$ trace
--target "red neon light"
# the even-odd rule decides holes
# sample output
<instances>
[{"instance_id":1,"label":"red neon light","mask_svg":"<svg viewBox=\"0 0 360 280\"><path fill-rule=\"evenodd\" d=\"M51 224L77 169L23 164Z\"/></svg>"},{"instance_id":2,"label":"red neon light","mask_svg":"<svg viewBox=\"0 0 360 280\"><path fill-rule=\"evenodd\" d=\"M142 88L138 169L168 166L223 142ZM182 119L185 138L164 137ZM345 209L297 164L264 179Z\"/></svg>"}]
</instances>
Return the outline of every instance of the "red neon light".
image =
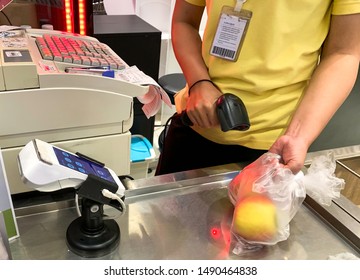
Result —
<instances>
[{"instance_id":1,"label":"red neon light","mask_svg":"<svg viewBox=\"0 0 360 280\"><path fill-rule=\"evenodd\" d=\"M79 32L81 35L85 35L86 33L86 21L85 19L86 15L85 0L78 0L78 4L79 22Z\"/></svg>"},{"instance_id":2,"label":"red neon light","mask_svg":"<svg viewBox=\"0 0 360 280\"><path fill-rule=\"evenodd\" d=\"M73 11L72 0L65 0L65 17L66 27L66 31L69 32L73 33L74 32L73 15Z\"/></svg>"}]
</instances>

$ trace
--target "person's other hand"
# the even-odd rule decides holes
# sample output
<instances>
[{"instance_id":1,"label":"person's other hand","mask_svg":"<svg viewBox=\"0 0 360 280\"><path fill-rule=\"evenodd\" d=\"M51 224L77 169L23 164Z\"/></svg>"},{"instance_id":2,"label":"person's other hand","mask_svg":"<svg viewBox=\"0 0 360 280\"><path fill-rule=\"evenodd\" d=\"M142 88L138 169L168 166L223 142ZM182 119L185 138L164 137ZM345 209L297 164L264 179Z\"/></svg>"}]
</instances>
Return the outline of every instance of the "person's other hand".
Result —
<instances>
[{"instance_id":1,"label":"person's other hand","mask_svg":"<svg viewBox=\"0 0 360 280\"><path fill-rule=\"evenodd\" d=\"M277 154L281 156L281 160L285 167L289 168L295 175L301 170L304 165L305 160L308 149L308 146L305 141L301 138L291 136L287 135L283 135L276 140L269 150L271 152Z\"/></svg>"}]
</instances>

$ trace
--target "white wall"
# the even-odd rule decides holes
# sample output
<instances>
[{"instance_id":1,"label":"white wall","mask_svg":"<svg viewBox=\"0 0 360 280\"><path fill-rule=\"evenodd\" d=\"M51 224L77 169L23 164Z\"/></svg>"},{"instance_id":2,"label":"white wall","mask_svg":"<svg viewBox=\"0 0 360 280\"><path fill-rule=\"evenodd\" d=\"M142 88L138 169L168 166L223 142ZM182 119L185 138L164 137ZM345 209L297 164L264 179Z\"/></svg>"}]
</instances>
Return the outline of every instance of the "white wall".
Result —
<instances>
[{"instance_id":1,"label":"white wall","mask_svg":"<svg viewBox=\"0 0 360 280\"><path fill-rule=\"evenodd\" d=\"M172 14L176 0L104 0L104 6L107 14L111 15L130 14L135 14L162 32L162 39L160 60L159 73L159 78L165 74L181 72L181 69L176 60L171 43L171 20ZM200 32L201 33L205 26L206 18L205 12L201 25Z\"/></svg>"},{"instance_id":2,"label":"white wall","mask_svg":"<svg viewBox=\"0 0 360 280\"><path fill-rule=\"evenodd\" d=\"M135 14L135 10L136 0L103 0L104 7L107 14L110 15L118 15Z\"/></svg>"}]
</instances>

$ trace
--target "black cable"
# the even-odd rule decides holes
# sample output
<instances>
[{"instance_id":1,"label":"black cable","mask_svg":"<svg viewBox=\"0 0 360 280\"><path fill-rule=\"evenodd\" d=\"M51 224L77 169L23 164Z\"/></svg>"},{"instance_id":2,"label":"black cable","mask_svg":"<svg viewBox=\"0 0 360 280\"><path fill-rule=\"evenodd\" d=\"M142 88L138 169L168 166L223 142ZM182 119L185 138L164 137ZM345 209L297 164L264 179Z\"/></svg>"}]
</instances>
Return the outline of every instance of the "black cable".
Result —
<instances>
[{"instance_id":1,"label":"black cable","mask_svg":"<svg viewBox=\"0 0 360 280\"><path fill-rule=\"evenodd\" d=\"M117 177L121 180L127 179L132 180L133 180L135 179L131 176L129 175L122 175Z\"/></svg>"},{"instance_id":2,"label":"black cable","mask_svg":"<svg viewBox=\"0 0 360 280\"><path fill-rule=\"evenodd\" d=\"M166 121L163 131L163 140L162 147L160 152L164 151L165 146L165 142L167 131L171 121L174 117L176 114L177 116L177 112L176 112Z\"/></svg>"},{"instance_id":3,"label":"black cable","mask_svg":"<svg viewBox=\"0 0 360 280\"><path fill-rule=\"evenodd\" d=\"M5 13L6 12L2 11L1 12L7 20L10 26L12 26L13 25L9 18Z\"/></svg>"}]
</instances>

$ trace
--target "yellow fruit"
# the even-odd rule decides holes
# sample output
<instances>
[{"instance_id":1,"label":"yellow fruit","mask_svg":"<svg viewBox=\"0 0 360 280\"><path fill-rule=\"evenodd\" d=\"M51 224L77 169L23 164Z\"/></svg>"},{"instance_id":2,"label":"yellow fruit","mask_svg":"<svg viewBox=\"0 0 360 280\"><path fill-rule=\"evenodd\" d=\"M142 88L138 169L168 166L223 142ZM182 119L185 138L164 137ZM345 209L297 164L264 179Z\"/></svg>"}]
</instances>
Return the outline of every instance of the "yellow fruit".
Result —
<instances>
[{"instance_id":1,"label":"yellow fruit","mask_svg":"<svg viewBox=\"0 0 360 280\"><path fill-rule=\"evenodd\" d=\"M232 226L233 232L239 235L248 241L266 242L271 240L276 235L277 229L277 225L276 208L272 201L266 196L261 194L255 194L248 196L238 202L234 209L233 222Z\"/></svg>"}]
</instances>

